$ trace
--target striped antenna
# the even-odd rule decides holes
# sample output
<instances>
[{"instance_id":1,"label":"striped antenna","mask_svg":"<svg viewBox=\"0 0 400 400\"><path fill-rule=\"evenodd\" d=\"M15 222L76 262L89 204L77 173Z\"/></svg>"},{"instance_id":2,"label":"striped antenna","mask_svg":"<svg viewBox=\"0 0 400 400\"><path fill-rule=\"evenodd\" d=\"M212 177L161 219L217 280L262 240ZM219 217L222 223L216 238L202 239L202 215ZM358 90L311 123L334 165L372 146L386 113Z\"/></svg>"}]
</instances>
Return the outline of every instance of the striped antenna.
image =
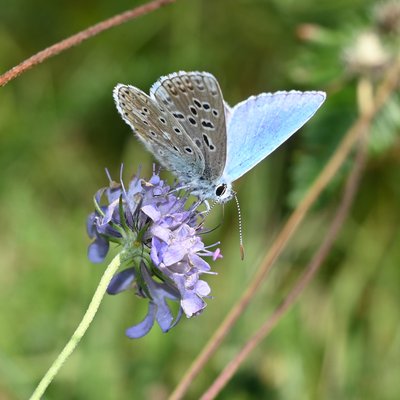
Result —
<instances>
[{"instance_id":1,"label":"striped antenna","mask_svg":"<svg viewBox=\"0 0 400 400\"><path fill-rule=\"evenodd\" d=\"M242 223L241 212L239 202L237 196L235 192L233 192L234 198L236 203L238 214L238 218L239 234L240 252L241 256L241 260L244 260L244 255L245 255L244 251L243 238L242 227Z\"/></svg>"}]
</instances>

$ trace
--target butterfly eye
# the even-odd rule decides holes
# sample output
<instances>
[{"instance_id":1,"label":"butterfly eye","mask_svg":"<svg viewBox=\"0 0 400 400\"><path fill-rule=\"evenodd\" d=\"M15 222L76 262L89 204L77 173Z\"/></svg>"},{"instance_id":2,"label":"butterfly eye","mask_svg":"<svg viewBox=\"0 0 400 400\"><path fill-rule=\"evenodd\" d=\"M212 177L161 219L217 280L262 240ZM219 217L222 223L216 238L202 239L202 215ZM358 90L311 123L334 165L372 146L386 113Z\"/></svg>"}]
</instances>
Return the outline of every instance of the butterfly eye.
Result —
<instances>
[{"instance_id":1,"label":"butterfly eye","mask_svg":"<svg viewBox=\"0 0 400 400\"><path fill-rule=\"evenodd\" d=\"M221 196L224 194L227 188L227 185L226 184L222 184L218 186L215 191L216 196L220 197Z\"/></svg>"}]
</instances>

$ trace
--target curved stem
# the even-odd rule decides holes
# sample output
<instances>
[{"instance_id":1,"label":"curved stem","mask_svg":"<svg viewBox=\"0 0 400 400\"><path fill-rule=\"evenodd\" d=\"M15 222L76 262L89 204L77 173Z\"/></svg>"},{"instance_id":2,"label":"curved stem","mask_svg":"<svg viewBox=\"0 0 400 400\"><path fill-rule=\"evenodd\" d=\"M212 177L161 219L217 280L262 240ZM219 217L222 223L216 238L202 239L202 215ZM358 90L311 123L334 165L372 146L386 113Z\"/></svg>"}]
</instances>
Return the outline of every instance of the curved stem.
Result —
<instances>
[{"instance_id":1,"label":"curved stem","mask_svg":"<svg viewBox=\"0 0 400 400\"><path fill-rule=\"evenodd\" d=\"M108 266L103 275L86 312L82 320L66 345L44 376L38 385L29 400L36 400L40 399L62 366L74 350L90 325L97 311L106 291L108 285L120 265L120 252L111 262Z\"/></svg>"},{"instance_id":2,"label":"curved stem","mask_svg":"<svg viewBox=\"0 0 400 400\"><path fill-rule=\"evenodd\" d=\"M103 21L75 34L37 53L11 69L0 76L0 86L3 86L37 64L41 63L47 59L56 55L106 30L151 12L167 4L172 3L177 0L154 0L143 5L117 15Z\"/></svg>"}]
</instances>

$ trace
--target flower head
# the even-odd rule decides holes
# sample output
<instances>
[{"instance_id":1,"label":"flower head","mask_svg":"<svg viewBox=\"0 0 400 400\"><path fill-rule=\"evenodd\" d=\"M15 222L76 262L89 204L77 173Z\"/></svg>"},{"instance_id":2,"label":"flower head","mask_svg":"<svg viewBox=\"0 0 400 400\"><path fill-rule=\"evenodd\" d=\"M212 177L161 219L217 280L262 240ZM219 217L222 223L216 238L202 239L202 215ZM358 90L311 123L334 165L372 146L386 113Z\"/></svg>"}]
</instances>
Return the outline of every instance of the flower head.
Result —
<instances>
[{"instance_id":1,"label":"flower head","mask_svg":"<svg viewBox=\"0 0 400 400\"><path fill-rule=\"evenodd\" d=\"M148 333L156 320L165 333L179 321L183 313L188 317L199 314L206 306L204 299L210 296L210 289L207 283L200 279L201 273L212 273L210 266L202 257L211 257L215 260L221 257L219 249L210 252L201 239L203 216L198 210L199 202L187 207L187 196L180 197L175 194L179 188L170 189L159 177L158 173L154 172L149 181L141 180L138 175L133 177L126 191L121 178L120 183L111 180L108 188L99 189L94 198L96 211L88 217L87 228L89 236L94 239L88 250L88 258L95 263L102 262L108 253L110 242L116 242L121 246L122 262L127 268L114 276L107 290L108 294L116 294L128 289L134 289L139 296L149 300L148 314L141 323L127 329L126 334L132 338L141 337ZM166 300L179 301L179 309L175 318ZM101 205L102 197L106 197L106 205Z\"/></svg>"},{"instance_id":2,"label":"flower head","mask_svg":"<svg viewBox=\"0 0 400 400\"><path fill-rule=\"evenodd\" d=\"M355 74L361 74L374 75L383 69L389 62L391 57L385 48L381 39L375 32L367 31L359 33L353 44L345 49L343 53L343 58L348 71Z\"/></svg>"}]
</instances>

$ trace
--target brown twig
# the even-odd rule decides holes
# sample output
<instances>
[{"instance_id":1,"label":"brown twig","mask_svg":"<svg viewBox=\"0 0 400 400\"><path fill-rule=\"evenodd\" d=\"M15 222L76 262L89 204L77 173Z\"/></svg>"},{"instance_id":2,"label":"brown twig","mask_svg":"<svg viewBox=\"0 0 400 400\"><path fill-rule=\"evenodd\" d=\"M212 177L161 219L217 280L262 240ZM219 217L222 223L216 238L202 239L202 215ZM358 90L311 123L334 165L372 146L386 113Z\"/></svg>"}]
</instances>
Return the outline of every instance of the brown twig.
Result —
<instances>
[{"instance_id":1,"label":"brown twig","mask_svg":"<svg viewBox=\"0 0 400 400\"><path fill-rule=\"evenodd\" d=\"M154 0L143 5L117 15L90 27L51 46L37 53L6 72L0 76L0 86L3 86L23 73L34 66L41 63L47 59L56 55L106 30L124 23L130 20L151 12L167 4L172 3L177 0Z\"/></svg>"},{"instance_id":2,"label":"brown twig","mask_svg":"<svg viewBox=\"0 0 400 400\"><path fill-rule=\"evenodd\" d=\"M254 349L271 331L286 312L290 309L318 271L333 245L336 237L347 216L357 191L365 164L366 156L366 141L364 136L360 141L353 169L348 178L342 199L324 240L304 272L288 295L261 327L250 339L234 358L224 369L207 391L202 395L201 400L209 400L214 399L234 374L242 363Z\"/></svg>"},{"instance_id":3,"label":"brown twig","mask_svg":"<svg viewBox=\"0 0 400 400\"><path fill-rule=\"evenodd\" d=\"M270 270L275 260L282 252L292 235L320 194L337 172L349 154L354 144L392 93L398 83L400 66L400 61L398 59L386 75L384 80L378 88L373 108L358 118L345 135L338 147L307 193L305 197L292 214L284 226L264 258L257 273L242 296L234 306L187 371L171 395L169 400L177 400L181 399L203 367L215 352L242 313L246 308L260 285Z\"/></svg>"}]
</instances>

